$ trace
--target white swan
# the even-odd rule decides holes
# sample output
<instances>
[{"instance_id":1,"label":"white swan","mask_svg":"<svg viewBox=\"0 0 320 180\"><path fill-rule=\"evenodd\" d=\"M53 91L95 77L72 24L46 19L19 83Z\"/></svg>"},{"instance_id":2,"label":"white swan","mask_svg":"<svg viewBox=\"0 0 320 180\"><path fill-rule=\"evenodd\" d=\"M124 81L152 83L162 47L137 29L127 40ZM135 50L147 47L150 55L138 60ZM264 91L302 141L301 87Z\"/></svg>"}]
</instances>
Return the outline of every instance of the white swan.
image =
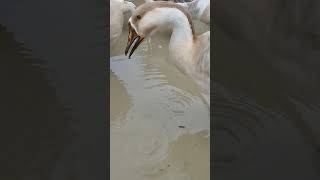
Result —
<instances>
[{"instance_id":1,"label":"white swan","mask_svg":"<svg viewBox=\"0 0 320 180\"><path fill-rule=\"evenodd\" d=\"M122 0L110 0L110 43L112 47L115 44L122 33L123 25L124 13L131 12L132 14L135 9L135 5L133 3Z\"/></svg>"},{"instance_id":2,"label":"white swan","mask_svg":"<svg viewBox=\"0 0 320 180\"><path fill-rule=\"evenodd\" d=\"M209 25L210 23L210 0L192 0L194 1L183 3L176 3L183 6L188 10L192 17L192 18L197 19Z\"/></svg>"},{"instance_id":3,"label":"white swan","mask_svg":"<svg viewBox=\"0 0 320 180\"><path fill-rule=\"evenodd\" d=\"M210 23L210 0L193 0L189 2L185 2L181 3L181 2L176 3L182 6L188 10L194 20L195 19L202 21L204 23L209 25ZM160 0L145 0L145 2L149 2L158 1ZM176 2L175 0L167 0L170 1Z\"/></svg>"},{"instance_id":4,"label":"white swan","mask_svg":"<svg viewBox=\"0 0 320 180\"><path fill-rule=\"evenodd\" d=\"M164 27L172 27L172 33L169 46L169 58L182 72L190 76L198 85L207 104L210 106L210 31L206 32L199 36L195 35L194 29L190 14L181 6L171 2L160 1L151 2L145 3L138 7L129 20L128 24L129 28L128 41L125 52L126 56L131 46L133 46L129 55L129 59L136 49L146 37L149 37L158 30Z\"/></svg>"}]
</instances>

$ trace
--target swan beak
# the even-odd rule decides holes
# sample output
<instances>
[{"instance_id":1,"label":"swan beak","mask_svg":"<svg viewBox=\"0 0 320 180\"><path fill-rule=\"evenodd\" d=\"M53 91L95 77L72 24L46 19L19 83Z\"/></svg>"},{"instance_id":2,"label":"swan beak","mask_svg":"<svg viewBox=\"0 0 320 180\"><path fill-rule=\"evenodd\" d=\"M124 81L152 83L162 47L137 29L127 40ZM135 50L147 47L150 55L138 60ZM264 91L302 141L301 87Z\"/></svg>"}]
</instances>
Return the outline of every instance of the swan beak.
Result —
<instances>
[{"instance_id":1,"label":"swan beak","mask_svg":"<svg viewBox=\"0 0 320 180\"><path fill-rule=\"evenodd\" d=\"M125 54L126 56L131 46L133 45L133 46L130 53L129 54L129 60L130 58L133 53L142 42L143 42L144 38L138 35L136 31L131 27L130 23L127 25L129 26L128 39L127 46L125 50Z\"/></svg>"}]
</instances>

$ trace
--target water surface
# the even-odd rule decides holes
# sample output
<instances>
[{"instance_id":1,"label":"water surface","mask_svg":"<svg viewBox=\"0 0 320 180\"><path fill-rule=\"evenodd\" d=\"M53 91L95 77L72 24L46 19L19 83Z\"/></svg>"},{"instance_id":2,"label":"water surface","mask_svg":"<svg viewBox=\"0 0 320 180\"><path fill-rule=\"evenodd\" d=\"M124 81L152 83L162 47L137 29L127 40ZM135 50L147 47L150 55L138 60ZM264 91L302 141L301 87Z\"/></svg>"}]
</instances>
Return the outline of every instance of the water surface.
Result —
<instances>
[{"instance_id":1,"label":"water surface","mask_svg":"<svg viewBox=\"0 0 320 180\"><path fill-rule=\"evenodd\" d=\"M127 37L126 25L125 24L123 34L117 44L111 48L110 67L111 70L110 75L111 79L110 84L111 110L110 126L111 150L111 180L129 179L136 180L168 180L184 180L193 179L206 180L210 178L209 167L210 169L210 126L209 109L202 99L199 90L190 78L181 73L171 62L167 60L169 37L168 33L163 33L146 40L136 51L130 60L124 54L124 50L126 45ZM203 32L209 28L199 23L198 32Z\"/></svg>"}]
</instances>

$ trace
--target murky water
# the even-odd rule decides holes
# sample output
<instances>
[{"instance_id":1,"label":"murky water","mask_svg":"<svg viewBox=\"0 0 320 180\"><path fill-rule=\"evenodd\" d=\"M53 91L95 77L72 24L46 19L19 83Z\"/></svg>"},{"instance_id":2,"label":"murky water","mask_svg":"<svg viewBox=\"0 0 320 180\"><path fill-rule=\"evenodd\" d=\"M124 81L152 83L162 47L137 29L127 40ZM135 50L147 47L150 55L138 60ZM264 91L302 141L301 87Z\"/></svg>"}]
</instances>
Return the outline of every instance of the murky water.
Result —
<instances>
[{"instance_id":1,"label":"murky water","mask_svg":"<svg viewBox=\"0 0 320 180\"><path fill-rule=\"evenodd\" d=\"M242 42L238 40L237 36L232 37L220 27L216 25L215 42L215 51L213 71L214 77L211 89L213 108L212 117L214 125L213 133L214 149L214 170L213 174L214 179L223 179L232 180L241 177L248 179L273 179L275 174L286 179L319 179L318 149L319 136L316 132L315 127L319 127L318 123L319 111L316 88L308 85L309 94L296 91L305 88L305 81L301 81L301 76L297 76L290 81L283 79L283 72L288 73L283 69L276 69L269 65L280 59L265 59ZM284 59L289 63L293 63L292 58Z\"/></svg>"},{"instance_id":2,"label":"murky water","mask_svg":"<svg viewBox=\"0 0 320 180\"><path fill-rule=\"evenodd\" d=\"M117 44L111 49L110 66L110 92L111 102L110 135L111 141L110 145L111 149L111 180L118 180L126 179L139 180L190 180L188 179L206 180L210 178L210 174L209 170L210 166L210 126L209 109L203 101L197 87L190 78L184 75L172 64L167 59L168 51L169 35L166 33L159 34L144 42L129 60L124 54L127 38L127 27L125 24L123 33ZM210 29L204 25L197 23L198 33L203 32Z\"/></svg>"}]
</instances>

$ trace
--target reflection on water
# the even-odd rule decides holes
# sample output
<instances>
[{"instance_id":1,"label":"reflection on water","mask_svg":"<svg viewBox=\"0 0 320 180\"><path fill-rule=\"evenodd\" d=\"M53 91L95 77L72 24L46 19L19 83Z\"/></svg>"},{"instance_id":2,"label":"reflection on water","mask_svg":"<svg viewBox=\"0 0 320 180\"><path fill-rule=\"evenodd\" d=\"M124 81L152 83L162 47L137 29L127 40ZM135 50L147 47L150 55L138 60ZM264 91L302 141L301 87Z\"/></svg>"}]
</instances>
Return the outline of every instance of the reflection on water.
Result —
<instances>
[{"instance_id":1,"label":"reflection on water","mask_svg":"<svg viewBox=\"0 0 320 180\"><path fill-rule=\"evenodd\" d=\"M47 64L45 60L34 57L33 52L26 44L17 41L14 33L10 32L7 28L0 24L0 74L1 88L0 92L1 106L0 118L2 121L0 128L0 140L3 148L0 151L0 179L25 179L29 177L33 179L49 179L47 171L51 168L57 158L64 149L70 139L70 131L69 124L70 120L67 115L68 111L57 97L53 86L47 75Z\"/></svg>"},{"instance_id":2,"label":"reflection on water","mask_svg":"<svg viewBox=\"0 0 320 180\"><path fill-rule=\"evenodd\" d=\"M110 86L110 104L112 104L112 106L110 108L110 120L114 121L115 120L123 118L126 114L127 111L131 108L132 104L130 97L128 95L126 90L121 81L117 79L113 72L110 72L110 84L112 84L112 86ZM126 102L127 103L122 103L122 102Z\"/></svg>"},{"instance_id":3,"label":"reflection on water","mask_svg":"<svg viewBox=\"0 0 320 180\"><path fill-rule=\"evenodd\" d=\"M309 89L305 90L306 82L300 79L299 72L296 77L288 80L283 77L283 73L287 73L285 69L277 69L272 66L274 59L266 59L240 42L233 39L221 29L217 27L215 42L216 54L213 67L214 79L213 88L211 88L213 108L214 138L214 178L231 180L240 177L248 179L274 179L274 174L285 179L318 179L319 157L317 150L319 146L319 134L315 130L319 125L318 121L320 113L316 95L318 92L314 86L308 85ZM289 59L285 59L289 64L293 62ZM310 93L301 93L305 91Z\"/></svg>"},{"instance_id":4,"label":"reflection on water","mask_svg":"<svg viewBox=\"0 0 320 180\"><path fill-rule=\"evenodd\" d=\"M123 179L142 180L168 180L209 179L210 175L209 171L210 163L209 159L210 147L210 125L209 110L207 106L203 101L197 87L190 78L184 75L172 64L167 60L169 36L165 33L146 40L129 60L124 54L123 56L127 38L127 31L125 29L117 44L111 48L111 56L110 60L111 78L110 84L111 92L111 162L111 180Z\"/></svg>"}]
</instances>

